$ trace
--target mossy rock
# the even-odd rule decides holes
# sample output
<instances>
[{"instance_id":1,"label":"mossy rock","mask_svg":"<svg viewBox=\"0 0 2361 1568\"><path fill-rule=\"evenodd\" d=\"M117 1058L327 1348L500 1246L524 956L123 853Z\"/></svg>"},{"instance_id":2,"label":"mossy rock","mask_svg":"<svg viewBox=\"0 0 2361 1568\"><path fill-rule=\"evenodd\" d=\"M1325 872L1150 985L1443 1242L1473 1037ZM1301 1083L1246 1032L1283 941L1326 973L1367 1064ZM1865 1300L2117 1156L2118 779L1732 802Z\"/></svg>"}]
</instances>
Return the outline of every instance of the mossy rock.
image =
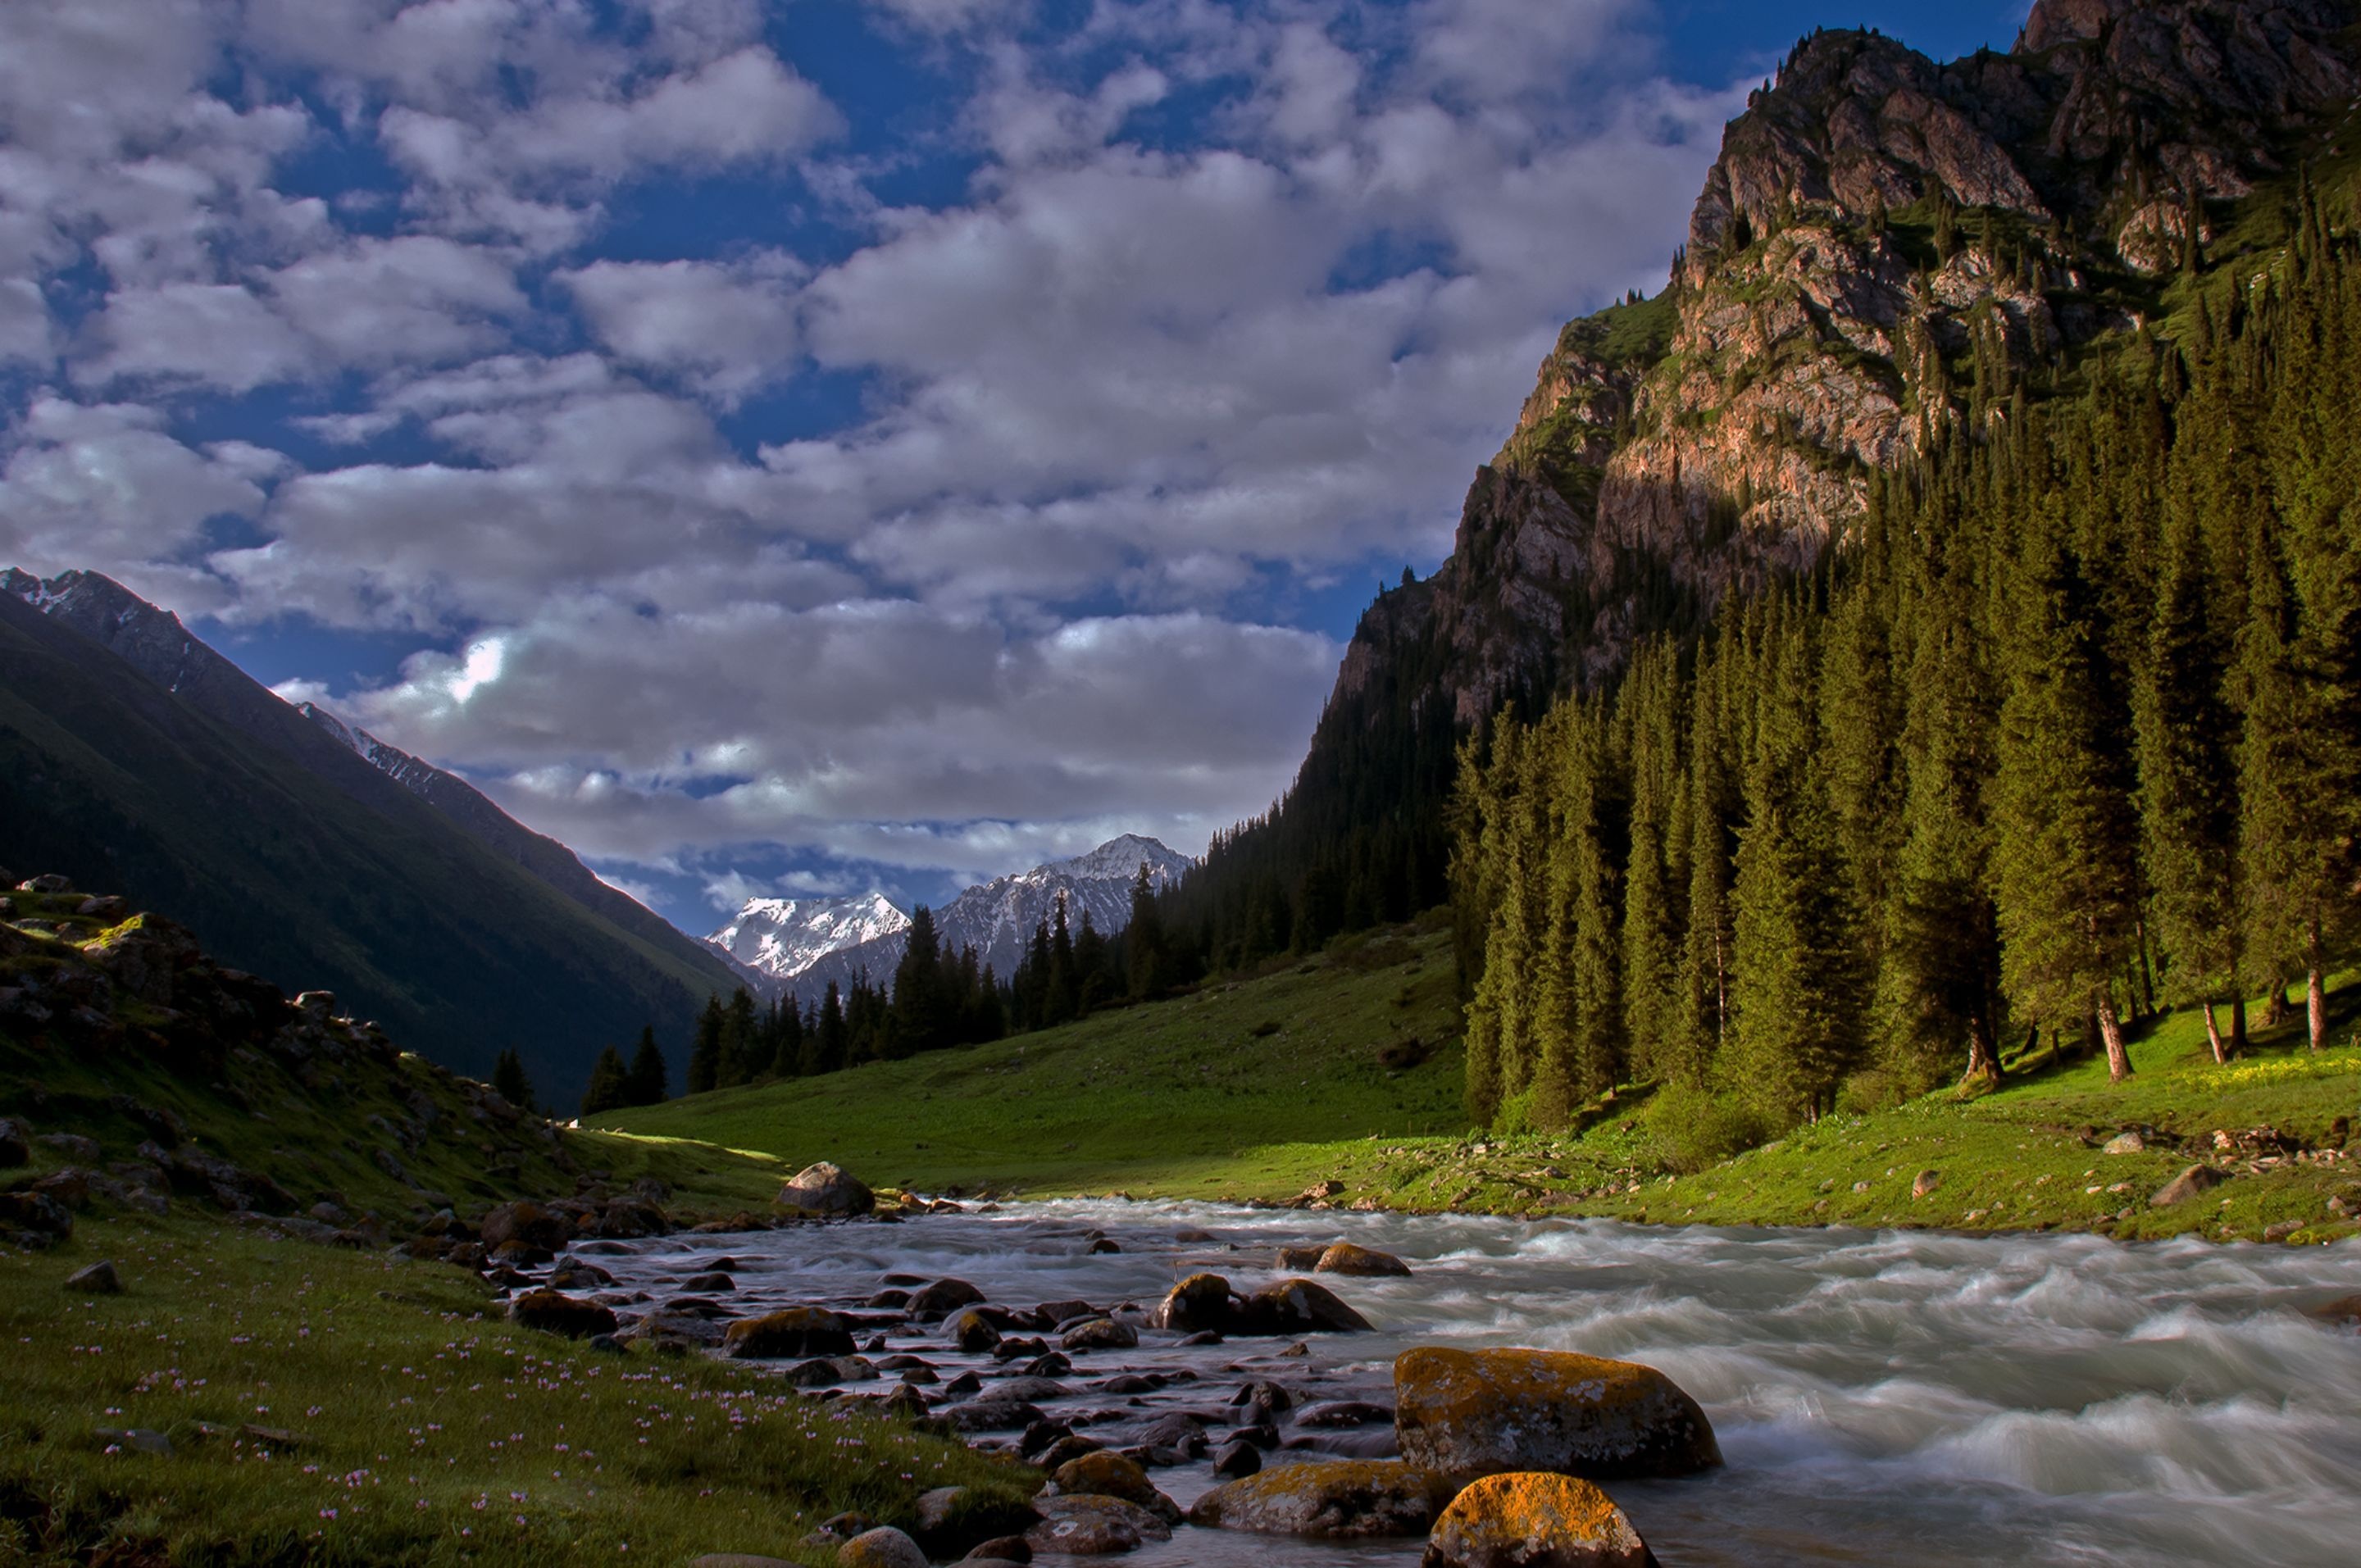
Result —
<instances>
[{"instance_id":1,"label":"mossy rock","mask_svg":"<svg viewBox=\"0 0 2361 1568\"><path fill-rule=\"evenodd\" d=\"M1653 1367L1571 1354L1521 1349L1475 1351L1421 1346L1401 1354L1395 1363L1397 1431L1404 1461L1467 1480L1505 1472L1544 1471L1593 1478L1681 1475L1717 1466L1722 1459L1708 1420L1697 1401Z\"/></svg>"},{"instance_id":2,"label":"mossy rock","mask_svg":"<svg viewBox=\"0 0 2361 1568\"><path fill-rule=\"evenodd\" d=\"M763 1359L828 1357L852 1354L856 1349L852 1335L841 1319L822 1308L792 1308L730 1323L722 1339L728 1355L740 1359Z\"/></svg>"}]
</instances>

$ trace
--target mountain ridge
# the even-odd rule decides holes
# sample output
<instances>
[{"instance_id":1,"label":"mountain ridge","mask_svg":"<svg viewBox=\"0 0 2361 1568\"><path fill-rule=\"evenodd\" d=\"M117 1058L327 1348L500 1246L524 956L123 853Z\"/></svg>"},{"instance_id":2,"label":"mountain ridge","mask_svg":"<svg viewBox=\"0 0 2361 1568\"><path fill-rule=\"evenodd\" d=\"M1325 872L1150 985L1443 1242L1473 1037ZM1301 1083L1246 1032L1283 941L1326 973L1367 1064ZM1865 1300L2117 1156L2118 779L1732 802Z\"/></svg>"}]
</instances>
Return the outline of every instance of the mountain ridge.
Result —
<instances>
[{"instance_id":1,"label":"mountain ridge","mask_svg":"<svg viewBox=\"0 0 2361 1568\"><path fill-rule=\"evenodd\" d=\"M1128 925L1132 885L1143 863L1149 868L1151 885L1161 890L1193 863L1152 838L1125 833L1082 854L974 884L932 912L942 949L951 955L969 948L1004 981L1013 974L1038 922L1049 919L1060 898L1067 901L1071 927L1079 932L1085 912L1098 931L1112 937ZM842 990L864 977L871 984L888 985L906 947L907 916L874 893L856 899L809 900L749 899L732 920L706 939L766 973L774 989L816 1003L831 982ZM873 933L851 942L834 939L847 916L872 926ZM776 953L778 966L746 953Z\"/></svg>"}]
</instances>

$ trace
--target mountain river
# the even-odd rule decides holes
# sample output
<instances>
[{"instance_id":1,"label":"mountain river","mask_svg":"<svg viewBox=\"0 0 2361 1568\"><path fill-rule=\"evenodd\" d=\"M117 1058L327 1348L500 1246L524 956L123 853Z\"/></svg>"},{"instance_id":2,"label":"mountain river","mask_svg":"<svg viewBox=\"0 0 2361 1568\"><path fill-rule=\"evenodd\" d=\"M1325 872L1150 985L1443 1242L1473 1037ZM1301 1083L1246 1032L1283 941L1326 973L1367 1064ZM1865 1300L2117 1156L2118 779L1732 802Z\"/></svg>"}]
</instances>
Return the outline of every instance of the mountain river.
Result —
<instances>
[{"instance_id":1,"label":"mountain river","mask_svg":"<svg viewBox=\"0 0 2361 1568\"><path fill-rule=\"evenodd\" d=\"M1074 1354L1062 1395L1031 1401L1112 1447L1173 1409L1198 1412L1220 1443L1232 1393L1249 1377L1279 1381L1299 1404L1356 1399L1390 1406L1390 1359L1414 1343L1554 1348L1643 1362L1662 1369L1704 1404L1728 1464L1700 1478L1608 1485L1666 1567L1776 1563L2361 1564L2361 1334L2306 1318L2300 1310L2361 1290L2361 1244L2306 1249L2180 1242L2133 1246L2081 1235L1982 1237L1838 1230L1650 1229L1607 1223L1233 1210L1204 1205L1073 1201L924 1219L592 1246L619 1289L663 1299L719 1256L734 1264L733 1313L797 1303L860 1310L889 1274L967 1279L997 1305L1153 1303L1182 1275L1210 1268L1244 1291L1270 1280L1277 1246L1348 1240L1400 1255L1415 1271L1410 1278L1320 1277L1377 1326L1373 1334L1311 1336L1292 1357L1287 1341L1245 1339L1182 1349L1172 1335L1143 1331L1139 1348ZM1333 1544L1182 1528L1120 1562L1140 1568L1415 1564L1419 1541ZM1390 1424L1307 1429L1281 1420L1282 1452L1266 1460L1393 1453ZM885 1328L887 1351L922 1355L948 1380L972 1367L990 1382L1022 1366L946 1349L940 1324ZM1183 1508L1215 1482L1202 1461L1151 1473ZM1159 1391L1126 1398L1097 1387L1119 1372L1183 1375ZM1123 1250L1093 1255L1093 1232Z\"/></svg>"}]
</instances>

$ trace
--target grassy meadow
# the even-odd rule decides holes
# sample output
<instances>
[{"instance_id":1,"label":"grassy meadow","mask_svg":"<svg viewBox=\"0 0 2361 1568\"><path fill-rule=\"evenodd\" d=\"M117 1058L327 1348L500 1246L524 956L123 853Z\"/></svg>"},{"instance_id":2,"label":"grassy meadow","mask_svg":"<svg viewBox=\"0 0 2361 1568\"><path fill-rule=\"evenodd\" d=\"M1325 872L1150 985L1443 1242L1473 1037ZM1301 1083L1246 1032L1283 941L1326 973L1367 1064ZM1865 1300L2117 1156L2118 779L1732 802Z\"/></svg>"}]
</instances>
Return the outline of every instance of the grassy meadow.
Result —
<instances>
[{"instance_id":1,"label":"grassy meadow","mask_svg":"<svg viewBox=\"0 0 2361 1568\"><path fill-rule=\"evenodd\" d=\"M1963 1095L1949 1089L1885 1109L1830 1116L1749 1151L1722 1108L1699 1097L1627 1085L1565 1135L1501 1137L1469 1133L1461 1103L1459 1031L1448 938L1409 927L1255 977L1001 1043L804 1080L706 1094L599 1118L600 1126L773 1154L785 1165L829 1157L873 1181L923 1190L1049 1197L1103 1193L1280 1202L1325 1179L1344 1184L1337 1200L1398 1210L1592 1214L1657 1223L1924 1225L1977 1230L2079 1227L2141 1238L2185 1233L2252 1240L2274 1225L2301 1224L2297 1240L2331 1240L2356 1228L2325 1206L2340 1194L2361 1211L2361 1163L2292 1161L2241 1175L2199 1201L2157 1210L2147 1200L2194 1157L2160 1138L2139 1155L2101 1155L2098 1146L2133 1126L2204 1141L2268 1125L2315 1147L2342 1144L2361 1114L2361 1058L2349 992L2337 995L2335 1047L2314 1057L2304 1048L2301 1020L2256 1035L2246 1058L2216 1067L2194 1012L2152 1019L2133 1040L2134 1080L2109 1084L2103 1059L2018 1061L1998 1091ZM1933 1190L1913 1197L1919 1174L1932 1170Z\"/></svg>"}]
</instances>

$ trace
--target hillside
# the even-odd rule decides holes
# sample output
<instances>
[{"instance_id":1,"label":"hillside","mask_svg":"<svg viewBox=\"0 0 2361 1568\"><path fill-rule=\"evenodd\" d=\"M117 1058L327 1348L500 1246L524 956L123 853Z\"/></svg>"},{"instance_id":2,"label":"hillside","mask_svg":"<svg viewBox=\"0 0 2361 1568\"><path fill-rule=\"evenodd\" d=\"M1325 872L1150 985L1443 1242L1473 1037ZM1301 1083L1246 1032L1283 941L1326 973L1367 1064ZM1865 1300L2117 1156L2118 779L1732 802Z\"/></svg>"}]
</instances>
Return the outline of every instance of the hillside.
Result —
<instances>
[{"instance_id":1,"label":"hillside","mask_svg":"<svg viewBox=\"0 0 2361 1568\"><path fill-rule=\"evenodd\" d=\"M664 941L607 918L491 849L221 660L206 672L214 695L168 689L114 652L11 594L0 594L0 861L21 876L55 872L182 921L226 961L262 974L302 976L446 1066L487 1077L500 1049L516 1046L542 1094L570 1104L601 1044L623 1043L652 1022L677 1061L705 998L739 982L719 956L675 931Z\"/></svg>"},{"instance_id":2,"label":"hillside","mask_svg":"<svg viewBox=\"0 0 2361 1568\"><path fill-rule=\"evenodd\" d=\"M884 1182L928 1190L983 1188L1038 1197L1117 1189L1195 1195L1292 1195L1290 1158L1268 1158L1280 1146L1363 1136L1377 1130L1438 1135L1462 1127L1458 1013L1446 938L1433 930L1378 937L1251 980L1214 985L1175 1000L1099 1013L1081 1022L1003 1041L752 1088L724 1091L595 1118L595 1125L802 1157L833 1157Z\"/></svg>"}]
</instances>

